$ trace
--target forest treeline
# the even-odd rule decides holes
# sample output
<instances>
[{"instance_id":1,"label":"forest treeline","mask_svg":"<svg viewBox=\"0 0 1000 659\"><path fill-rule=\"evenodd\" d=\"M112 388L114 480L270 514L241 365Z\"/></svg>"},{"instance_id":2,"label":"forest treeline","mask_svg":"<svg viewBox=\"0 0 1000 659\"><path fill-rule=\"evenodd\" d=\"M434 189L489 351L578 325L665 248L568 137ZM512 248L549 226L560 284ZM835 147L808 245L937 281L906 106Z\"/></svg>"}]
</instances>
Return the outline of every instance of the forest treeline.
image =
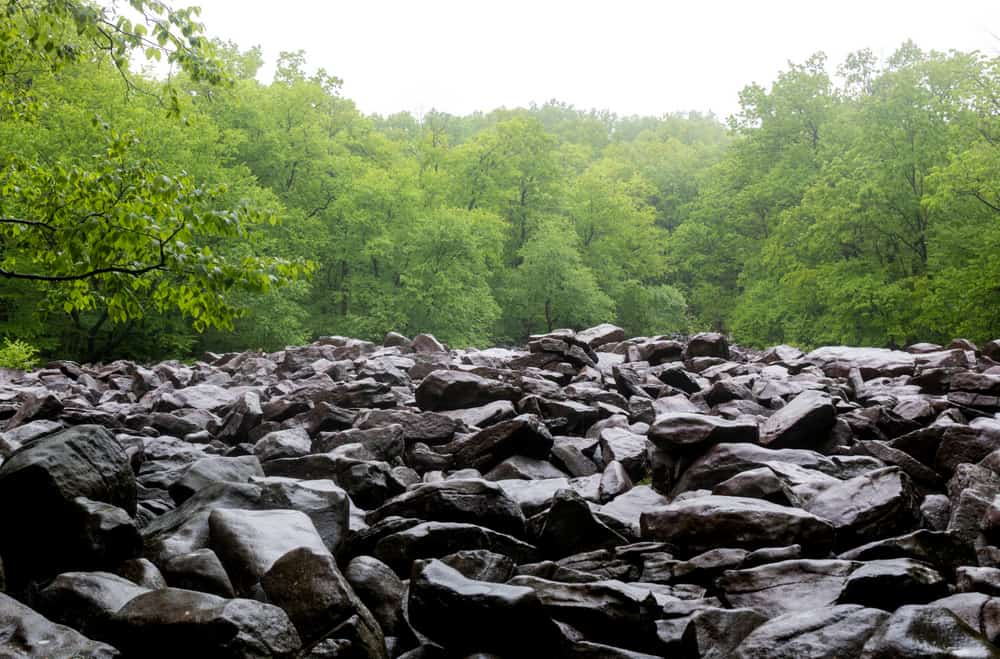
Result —
<instances>
[{"instance_id":1,"label":"forest treeline","mask_svg":"<svg viewBox=\"0 0 1000 659\"><path fill-rule=\"evenodd\" d=\"M833 64L820 55L789 65L769 86L751 85L740 92L740 111L727 121L697 113L628 118L557 103L457 116L441 112L365 117L342 92L338 77L310 67L303 52L282 53L271 81L260 82L261 51L206 39L188 14L162 13L174 20L159 32L68 0L73 13L32 11L32 2L12 2L0 18L0 270L1 333L31 343L49 355L84 359L184 357L203 350L272 349L331 333L378 339L387 331L428 332L455 346L521 341L528 333L614 321L635 336L718 328L747 345L892 344L965 336L976 341L1000 336L1000 58L975 53L927 52L908 42L883 62L864 50ZM154 61L165 52L177 65L168 82L142 71L134 50ZM139 1L132 5L155 15L159 4ZM111 37L87 28L104 20Z\"/></svg>"}]
</instances>

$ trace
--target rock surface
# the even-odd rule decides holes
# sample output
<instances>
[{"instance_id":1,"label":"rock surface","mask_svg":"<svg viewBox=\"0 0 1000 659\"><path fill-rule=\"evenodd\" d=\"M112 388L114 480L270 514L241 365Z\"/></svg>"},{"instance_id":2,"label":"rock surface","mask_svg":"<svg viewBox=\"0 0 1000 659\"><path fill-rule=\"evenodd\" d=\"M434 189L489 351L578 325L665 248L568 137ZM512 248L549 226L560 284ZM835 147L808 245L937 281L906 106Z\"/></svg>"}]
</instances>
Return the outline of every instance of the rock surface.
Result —
<instances>
[{"instance_id":1,"label":"rock surface","mask_svg":"<svg viewBox=\"0 0 1000 659\"><path fill-rule=\"evenodd\" d=\"M78 365L57 361L34 373L7 373L0 392L0 655L108 657L493 657L498 656L770 658L1000 657L1000 377L994 362L1000 342L913 345L905 351L835 346L804 353L786 345L759 352L733 345L721 334L627 338L620 327L604 326L532 336L525 349L453 350L430 335L387 335L381 345L335 336L275 353L212 354L195 363Z\"/></svg>"}]
</instances>

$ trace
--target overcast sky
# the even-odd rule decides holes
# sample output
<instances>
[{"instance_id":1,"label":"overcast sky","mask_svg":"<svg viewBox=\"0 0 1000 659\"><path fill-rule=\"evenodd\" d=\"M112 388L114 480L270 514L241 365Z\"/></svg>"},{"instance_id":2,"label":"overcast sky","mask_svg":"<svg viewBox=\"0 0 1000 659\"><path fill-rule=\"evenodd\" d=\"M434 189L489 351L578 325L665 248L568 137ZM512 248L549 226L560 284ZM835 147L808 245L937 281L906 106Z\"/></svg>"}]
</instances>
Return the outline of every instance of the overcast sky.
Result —
<instances>
[{"instance_id":1,"label":"overcast sky","mask_svg":"<svg viewBox=\"0 0 1000 659\"><path fill-rule=\"evenodd\" d=\"M627 0L344 0L180 0L174 5L199 4L208 34L235 41L242 47L261 46L268 65L262 76L269 80L279 51L305 49L310 66L323 68L344 80L343 93L367 113L388 114L406 109L418 115L433 108L456 114L541 103L553 98L584 108L608 109L621 115L711 110L723 118L737 109L738 90L753 81L768 85L789 60L799 62L820 49L829 55L832 70L848 52L867 47L884 57L909 38L925 49L979 50L1000 55L1000 0L847 0L819 2L804 0L711 1Z\"/></svg>"}]
</instances>

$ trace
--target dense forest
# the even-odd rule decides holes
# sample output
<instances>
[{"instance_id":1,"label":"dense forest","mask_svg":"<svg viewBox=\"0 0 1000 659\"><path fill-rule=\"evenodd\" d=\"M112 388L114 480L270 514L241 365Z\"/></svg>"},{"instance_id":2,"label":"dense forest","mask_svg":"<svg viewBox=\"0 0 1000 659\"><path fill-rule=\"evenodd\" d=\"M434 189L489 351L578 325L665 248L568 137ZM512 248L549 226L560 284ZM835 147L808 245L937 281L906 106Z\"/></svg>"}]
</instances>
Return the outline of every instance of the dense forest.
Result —
<instances>
[{"instance_id":1,"label":"dense forest","mask_svg":"<svg viewBox=\"0 0 1000 659\"><path fill-rule=\"evenodd\" d=\"M909 42L883 62L864 50L833 64L821 54L788 66L768 87L752 83L740 92L740 112L726 120L696 113L641 117L580 110L558 102L460 117L440 112L365 117L341 91L341 79L310 64L302 51L281 54L272 81L260 82L261 53L205 36L195 14L137 0L121 15L80 0L3 0L0 13L0 328L13 348L84 360L182 358L204 350L271 349L334 333L379 340L386 331L429 332L456 347L518 341L533 332L612 321L637 336L717 328L744 345L901 344L917 340L990 339L1000 335L1000 58L976 53L928 52Z\"/></svg>"}]
</instances>

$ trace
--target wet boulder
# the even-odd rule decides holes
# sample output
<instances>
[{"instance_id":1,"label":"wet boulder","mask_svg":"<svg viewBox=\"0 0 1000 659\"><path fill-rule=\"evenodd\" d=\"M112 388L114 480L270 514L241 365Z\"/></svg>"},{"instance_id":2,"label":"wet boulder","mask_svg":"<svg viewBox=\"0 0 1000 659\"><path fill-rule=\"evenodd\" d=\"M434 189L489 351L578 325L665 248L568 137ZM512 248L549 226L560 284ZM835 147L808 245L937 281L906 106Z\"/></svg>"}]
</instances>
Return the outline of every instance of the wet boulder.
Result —
<instances>
[{"instance_id":1,"label":"wet boulder","mask_svg":"<svg viewBox=\"0 0 1000 659\"><path fill-rule=\"evenodd\" d=\"M417 404L422 410L431 411L452 410L472 407L499 400L517 401L521 394L515 387L496 380L487 379L469 372L453 370L437 370L424 377L414 392Z\"/></svg>"},{"instance_id":2,"label":"wet boulder","mask_svg":"<svg viewBox=\"0 0 1000 659\"><path fill-rule=\"evenodd\" d=\"M535 590L527 586L489 583L470 580L438 560L415 563L410 583L408 601L409 620L415 629L452 653L462 656L474 651L521 656L553 656L557 655L558 631L547 615Z\"/></svg>"},{"instance_id":3,"label":"wet boulder","mask_svg":"<svg viewBox=\"0 0 1000 659\"><path fill-rule=\"evenodd\" d=\"M454 468L474 468L484 473L508 458L517 455L546 460L553 445L554 441L550 432L541 419L533 415L521 415L512 419L500 422L474 433L460 438L436 448L442 453L450 455Z\"/></svg>"},{"instance_id":4,"label":"wet boulder","mask_svg":"<svg viewBox=\"0 0 1000 659\"><path fill-rule=\"evenodd\" d=\"M913 529L920 519L919 500L908 476L895 466L873 471L842 482L826 489L811 500L806 507L810 512L829 521L837 529L837 546L843 550L871 541L896 535Z\"/></svg>"},{"instance_id":5,"label":"wet boulder","mask_svg":"<svg viewBox=\"0 0 1000 659\"><path fill-rule=\"evenodd\" d=\"M214 551L206 547L189 553L175 555L162 563L163 577L171 587L208 593L228 598L236 597L235 590L225 568Z\"/></svg>"},{"instance_id":6,"label":"wet boulder","mask_svg":"<svg viewBox=\"0 0 1000 659\"><path fill-rule=\"evenodd\" d=\"M681 645L689 656L695 656L701 659L730 659L734 650L746 636L767 621L767 617L751 609L727 609L711 607L696 611L690 618L682 636Z\"/></svg>"},{"instance_id":7,"label":"wet boulder","mask_svg":"<svg viewBox=\"0 0 1000 659\"><path fill-rule=\"evenodd\" d=\"M588 504L580 495L568 488L557 492L547 513L539 535L539 545L542 551L550 557L559 558L573 554L599 549L606 549L629 543L626 538L609 527L592 513Z\"/></svg>"},{"instance_id":8,"label":"wet boulder","mask_svg":"<svg viewBox=\"0 0 1000 659\"><path fill-rule=\"evenodd\" d=\"M525 519L519 505L497 484L478 479L452 480L421 484L389 500L366 516L371 524L392 516L408 517L430 521L461 522L476 524L517 537L525 537Z\"/></svg>"},{"instance_id":9,"label":"wet boulder","mask_svg":"<svg viewBox=\"0 0 1000 659\"><path fill-rule=\"evenodd\" d=\"M798 559L778 562L748 569L728 571L716 581L722 598L729 606L751 608L769 617L774 617L799 610L832 606L836 603L851 573L858 568L858 564L851 561L823 559Z\"/></svg>"},{"instance_id":10,"label":"wet boulder","mask_svg":"<svg viewBox=\"0 0 1000 659\"><path fill-rule=\"evenodd\" d=\"M728 343L724 336L718 333L710 332L697 334L690 339L687 344L684 351L684 355L686 359L698 357L712 357L726 360L730 358L730 351Z\"/></svg>"},{"instance_id":11,"label":"wet boulder","mask_svg":"<svg viewBox=\"0 0 1000 659\"><path fill-rule=\"evenodd\" d=\"M35 596L34 603L39 612L56 622L69 626L92 638L103 639L108 635L107 626L112 616L134 598L150 590L121 577L105 572L71 572L59 575Z\"/></svg>"},{"instance_id":12,"label":"wet boulder","mask_svg":"<svg viewBox=\"0 0 1000 659\"><path fill-rule=\"evenodd\" d=\"M121 656L118 650L107 644L92 640L70 627L55 623L28 607L7 595L0 593L0 630L4 630L0 637L0 655L12 657L78 657L82 659L111 659Z\"/></svg>"},{"instance_id":13,"label":"wet boulder","mask_svg":"<svg viewBox=\"0 0 1000 659\"><path fill-rule=\"evenodd\" d=\"M924 604L949 595L948 583L941 574L928 565L908 558L871 561L866 563L853 572L845 584L839 599L840 603L855 604L892 611L903 605L910 604Z\"/></svg>"},{"instance_id":14,"label":"wet boulder","mask_svg":"<svg viewBox=\"0 0 1000 659\"><path fill-rule=\"evenodd\" d=\"M689 490L708 489L742 472L759 467L767 466L772 462L788 463L836 476L840 473L842 468L830 458L815 451L800 449L771 449L748 443L726 443L712 446L683 470L675 483L663 483L656 489L666 492L671 492L675 495ZM654 475L654 486L657 485Z\"/></svg>"},{"instance_id":15,"label":"wet boulder","mask_svg":"<svg viewBox=\"0 0 1000 659\"><path fill-rule=\"evenodd\" d=\"M444 414L432 412L417 412L399 409L389 409L385 410L369 410L357 418L354 425L359 429L365 429L380 428L394 424L400 425L403 430L403 437L406 442L422 442L429 445L441 444L450 441L458 427L455 420Z\"/></svg>"},{"instance_id":16,"label":"wet boulder","mask_svg":"<svg viewBox=\"0 0 1000 659\"><path fill-rule=\"evenodd\" d=\"M254 445L253 451L255 456L261 461L283 458L292 458L301 457L311 452L312 443L308 433L300 427L286 429L269 432L259 439Z\"/></svg>"},{"instance_id":17,"label":"wet boulder","mask_svg":"<svg viewBox=\"0 0 1000 659\"><path fill-rule=\"evenodd\" d=\"M303 642L307 645L330 636L342 636L351 642L353 653L375 659L388 659L383 633L376 620L355 593L338 568L332 556L326 552L300 546L277 559L262 578L261 586L269 602L278 606L287 613Z\"/></svg>"},{"instance_id":18,"label":"wet boulder","mask_svg":"<svg viewBox=\"0 0 1000 659\"><path fill-rule=\"evenodd\" d=\"M738 644L731 656L735 659L838 659L859 656L866 642L889 616L886 612L854 605L836 605L791 612L772 618L757 627Z\"/></svg>"},{"instance_id":19,"label":"wet boulder","mask_svg":"<svg viewBox=\"0 0 1000 659\"><path fill-rule=\"evenodd\" d=\"M440 558L461 550L486 550L510 557L518 563L531 562L538 559L538 551L535 546L508 535L472 524L449 522L423 522L414 526L386 535L375 544L373 555L402 576L407 576L414 561L423 559Z\"/></svg>"},{"instance_id":20,"label":"wet boulder","mask_svg":"<svg viewBox=\"0 0 1000 659\"><path fill-rule=\"evenodd\" d=\"M836 409L832 400L827 394L813 390L805 390L767 419L761 429L760 443L770 448L814 448L824 443L836 420Z\"/></svg>"},{"instance_id":21,"label":"wet boulder","mask_svg":"<svg viewBox=\"0 0 1000 659\"><path fill-rule=\"evenodd\" d=\"M1000 650L948 609L931 606L910 605L902 607L895 611L867 641L861 654L861 659L895 659L899 657L954 657L992 659L1000 657Z\"/></svg>"},{"instance_id":22,"label":"wet boulder","mask_svg":"<svg viewBox=\"0 0 1000 659\"><path fill-rule=\"evenodd\" d=\"M200 459L192 463L182 476L167 489L176 503L182 503L197 491L214 483L223 482L245 483L250 481L252 477L264 477L260 462L256 456L225 457L221 456L213 456Z\"/></svg>"},{"instance_id":23,"label":"wet boulder","mask_svg":"<svg viewBox=\"0 0 1000 659\"><path fill-rule=\"evenodd\" d=\"M374 616L385 636L398 636L404 633L406 623L403 617L400 605L406 594L406 586L388 565L371 556L359 556L351 560L344 571L344 575L357 595Z\"/></svg>"},{"instance_id":24,"label":"wet boulder","mask_svg":"<svg viewBox=\"0 0 1000 659\"><path fill-rule=\"evenodd\" d=\"M247 599L227 599L205 593L171 588L147 592L132 599L112 617L109 640L128 656L140 656L155 659L171 659L182 656L208 656L232 659L248 657L273 657L277 659L296 657L301 647L301 641L288 615L276 606Z\"/></svg>"},{"instance_id":25,"label":"wet boulder","mask_svg":"<svg viewBox=\"0 0 1000 659\"><path fill-rule=\"evenodd\" d=\"M640 517L641 534L644 539L657 540L673 543L683 547L692 554L723 546L751 549L780 545L800 544L811 551L823 553L832 546L834 539L834 526L827 520L801 509L778 505L757 499L711 495L679 501L642 513Z\"/></svg>"},{"instance_id":26,"label":"wet boulder","mask_svg":"<svg viewBox=\"0 0 1000 659\"><path fill-rule=\"evenodd\" d=\"M648 436L650 441L660 449L672 451L698 451L715 444L728 443L756 443L759 437L757 424L750 421L733 421L710 415L687 413L668 413L657 416L650 428Z\"/></svg>"},{"instance_id":27,"label":"wet boulder","mask_svg":"<svg viewBox=\"0 0 1000 659\"><path fill-rule=\"evenodd\" d=\"M653 651L657 646L655 620L663 615L656 598L649 589L613 580L601 580L582 583L564 583L532 576L516 576L507 583L520 587L526 586L533 590L542 604L544 614L561 623L570 625L581 633L586 640L638 651Z\"/></svg>"},{"instance_id":28,"label":"wet boulder","mask_svg":"<svg viewBox=\"0 0 1000 659\"><path fill-rule=\"evenodd\" d=\"M87 558L65 551L66 544L75 542L93 516L82 514L76 499L80 497L119 508L129 515L135 515L137 499L136 481L126 454L112 434L102 427L85 425L70 428L41 438L25 447L0 465L0 500L7 502L26 501L32 505L7 505L0 509L0 555L4 561L9 585L16 589L32 578L48 576L86 566Z\"/></svg>"},{"instance_id":29,"label":"wet boulder","mask_svg":"<svg viewBox=\"0 0 1000 659\"><path fill-rule=\"evenodd\" d=\"M862 348L839 346L829 346L819 348L805 355L804 360L819 366L829 377L846 377L852 369L857 369L865 380L880 377L892 377L900 375L913 375L916 363L915 356L907 352L876 348Z\"/></svg>"},{"instance_id":30,"label":"wet boulder","mask_svg":"<svg viewBox=\"0 0 1000 659\"><path fill-rule=\"evenodd\" d=\"M440 559L443 563L457 570L464 576L470 579L498 583L504 583L514 576L517 566L516 561L506 555L483 549L474 549L472 550L462 550L445 556Z\"/></svg>"},{"instance_id":31,"label":"wet boulder","mask_svg":"<svg viewBox=\"0 0 1000 659\"><path fill-rule=\"evenodd\" d=\"M303 512L287 510L243 510L223 508L216 508L209 514L210 547L218 556L229 574L237 593L247 594L270 569L274 562L293 549L306 548L321 554L330 554L311 521Z\"/></svg>"}]
</instances>

